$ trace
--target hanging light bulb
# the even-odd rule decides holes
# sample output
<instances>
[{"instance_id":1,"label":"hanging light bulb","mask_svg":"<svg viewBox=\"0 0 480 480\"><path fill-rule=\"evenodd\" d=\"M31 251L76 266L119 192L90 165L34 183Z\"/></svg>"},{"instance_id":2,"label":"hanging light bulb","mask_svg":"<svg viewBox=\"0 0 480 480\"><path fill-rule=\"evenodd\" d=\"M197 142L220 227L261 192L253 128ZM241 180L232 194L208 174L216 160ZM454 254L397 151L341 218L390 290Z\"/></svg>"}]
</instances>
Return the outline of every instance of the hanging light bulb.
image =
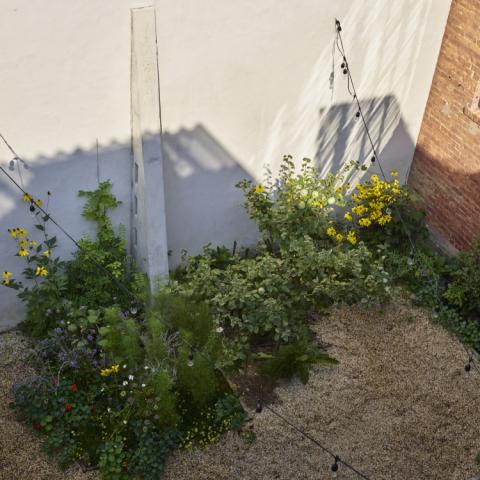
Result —
<instances>
[{"instance_id":1,"label":"hanging light bulb","mask_svg":"<svg viewBox=\"0 0 480 480\"><path fill-rule=\"evenodd\" d=\"M261 401L259 400L257 400L256 407L256 413L261 413L263 409L263 405Z\"/></svg>"},{"instance_id":2,"label":"hanging light bulb","mask_svg":"<svg viewBox=\"0 0 480 480\"><path fill-rule=\"evenodd\" d=\"M332 478L337 478L339 466L338 465L338 461L341 459L337 456L335 456L335 460L331 467Z\"/></svg>"},{"instance_id":3,"label":"hanging light bulb","mask_svg":"<svg viewBox=\"0 0 480 480\"><path fill-rule=\"evenodd\" d=\"M138 310L136 304L132 304L130 308L130 312L133 316L134 315L136 314Z\"/></svg>"},{"instance_id":4,"label":"hanging light bulb","mask_svg":"<svg viewBox=\"0 0 480 480\"><path fill-rule=\"evenodd\" d=\"M12 158L12 160L10 160L9 165L9 169L10 171L14 171L15 167L15 162Z\"/></svg>"},{"instance_id":5,"label":"hanging light bulb","mask_svg":"<svg viewBox=\"0 0 480 480\"><path fill-rule=\"evenodd\" d=\"M188 356L188 360L187 364L189 367L193 367L194 363L194 356L193 351L190 351Z\"/></svg>"},{"instance_id":6,"label":"hanging light bulb","mask_svg":"<svg viewBox=\"0 0 480 480\"><path fill-rule=\"evenodd\" d=\"M468 377L471 370L471 364L474 358L470 357L468 362L464 367L465 375Z\"/></svg>"},{"instance_id":7,"label":"hanging light bulb","mask_svg":"<svg viewBox=\"0 0 480 480\"><path fill-rule=\"evenodd\" d=\"M360 116L360 111L357 111L356 114L356 118L359 118Z\"/></svg>"},{"instance_id":8,"label":"hanging light bulb","mask_svg":"<svg viewBox=\"0 0 480 480\"><path fill-rule=\"evenodd\" d=\"M343 69L343 74L347 74L348 73L348 69L346 68Z\"/></svg>"},{"instance_id":9,"label":"hanging light bulb","mask_svg":"<svg viewBox=\"0 0 480 480\"><path fill-rule=\"evenodd\" d=\"M371 161L373 164L376 160L376 157L374 156L371 157Z\"/></svg>"},{"instance_id":10,"label":"hanging light bulb","mask_svg":"<svg viewBox=\"0 0 480 480\"><path fill-rule=\"evenodd\" d=\"M36 212L37 214L35 206L33 202L34 201L32 201L29 207L29 211L31 216L35 218Z\"/></svg>"}]
</instances>

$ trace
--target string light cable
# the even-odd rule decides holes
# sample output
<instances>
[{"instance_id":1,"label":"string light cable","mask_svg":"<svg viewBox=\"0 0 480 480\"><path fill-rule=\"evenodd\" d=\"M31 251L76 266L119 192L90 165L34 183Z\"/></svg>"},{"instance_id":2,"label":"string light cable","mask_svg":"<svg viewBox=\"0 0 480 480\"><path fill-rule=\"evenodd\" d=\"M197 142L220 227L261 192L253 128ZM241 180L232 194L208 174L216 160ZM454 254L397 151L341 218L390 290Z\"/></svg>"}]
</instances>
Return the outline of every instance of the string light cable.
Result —
<instances>
[{"instance_id":1,"label":"string light cable","mask_svg":"<svg viewBox=\"0 0 480 480\"><path fill-rule=\"evenodd\" d=\"M347 87L348 91L357 105L358 110L355 117L361 118L363 126L372 150L373 155L371 158L371 163L377 163L381 174L384 180L388 181L381 163L380 158L374 143L356 90L344 47L342 36L342 28L339 20L335 18L336 36L335 43L339 52L342 57L343 62L340 66L344 75L347 75ZM393 205L411 246L411 251L408 261L409 265L413 265L413 257L416 251L416 247L405 221L397 205ZM468 363L465 364L464 369L467 373L471 371L472 366L480 376L480 369L474 360L472 352L460 341L462 346L466 352L468 357Z\"/></svg>"},{"instance_id":2,"label":"string light cable","mask_svg":"<svg viewBox=\"0 0 480 480\"><path fill-rule=\"evenodd\" d=\"M363 473L329 449L312 436L297 426L273 408L265 404L260 400L258 400L256 406L256 413L260 414L265 409L269 411L307 439L318 447L325 453L329 455L333 458L334 462L331 467L332 476L335 478L337 474L340 464L353 472L361 478L366 480L370 480L370 477L368 477Z\"/></svg>"},{"instance_id":3,"label":"string light cable","mask_svg":"<svg viewBox=\"0 0 480 480\"><path fill-rule=\"evenodd\" d=\"M256 410L258 414L264 407L270 411L284 422L315 444L335 460L331 467L332 476L335 478L340 464L351 470L362 478L369 480L370 479L347 462L342 459L307 433L270 407L258 401ZM129 295L133 302L130 310L132 314L137 313L137 308L140 306L146 307L146 302L140 299L126 286L120 281L107 269L100 263L90 256L86 257L114 282L116 286ZM51 221L79 250L83 251L81 244L44 209L40 206L36 205L32 201L30 208L38 209L41 213L45 215L46 220ZM199 350L190 342L182 337L182 342L190 348L187 364L189 367L193 367L195 353L201 356L216 369L223 373L220 367L208 356L203 352ZM25 195L29 195L27 191L0 165L0 171ZM20 158L2 135L0 133L1 138L16 158ZM258 405L262 405L261 409Z\"/></svg>"},{"instance_id":4,"label":"string light cable","mask_svg":"<svg viewBox=\"0 0 480 480\"><path fill-rule=\"evenodd\" d=\"M347 75L347 88L349 93L355 101L358 109L356 115L357 118L361 118L372 152L371 163L377 163L381 174L385 181L388 181L380 161L378 153L373 141L366 119L361 106L347 59L341 33L342 29L339 19L335 19L336 31L336 46L343 60L341 67L344 75ZM413 256L416 248L410 233L398 207L395 203L394 207L411 246L411 256Z\"/></svg>"}]
</instances>

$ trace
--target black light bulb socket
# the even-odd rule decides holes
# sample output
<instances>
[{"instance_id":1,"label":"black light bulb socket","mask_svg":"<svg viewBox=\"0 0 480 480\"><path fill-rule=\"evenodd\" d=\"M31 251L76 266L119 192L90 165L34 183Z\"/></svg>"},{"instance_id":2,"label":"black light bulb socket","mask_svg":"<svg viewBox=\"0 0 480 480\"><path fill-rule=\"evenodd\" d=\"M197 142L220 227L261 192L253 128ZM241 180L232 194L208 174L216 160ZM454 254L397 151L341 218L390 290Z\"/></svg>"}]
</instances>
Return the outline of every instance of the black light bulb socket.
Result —
<instances>
[{"instance_id":1,"label":"black light bulb socket","mask_svg":"<svg viewBox=\"0 0 480 480\"><path fill-rule=\"evenodd\" d=\"M33 212L31 213L35 212L35 207L33 203L32 203L29 208L30 212Z\"/></svg>"},{"instance_id":2,"label":"black light bulb socket","mask_svg":"<svg viewBox=\"0 0 480 480\"><path fill-rule=\"evenodd\" d=\"M256 407L256 413L261 413L263 409L263 405L261 401L259 400L257 400Z\"/></svg>"},{"instance_id":3,"label":"black light bulb socket","mask_svg":"<svg viewBox=\"0 0 480 480\"><path fill-rule=\"evenodd\" d=\"M342 63L341 66L342 69L346 67L346 64L344 63Z\"/></svg>"},{"instance_id":4,"label":"black light bulb socket","mask_svg":"<svg viewBox=\"0 0 480 480\"><path fill-rule=\"evenodd\" d=\"M374 156L371 157L371 161L373 164L376 160L376 157Z\"/></svg>"},{"instance_id":5,"label":"black light bulb socket","mask_svg":"<svg viewBox=\"0 0 480 480\"><path fill-rule=\"evenodd\" d=\"M347 74L348 72L347 68L344 68L343 70L343 74Z\"/></svg>"},{"instance_id":6,"label":"black light bulb socket","mask_svg":"<svg viewBox=\"0 0 480 480\"><path fill-rule=\"evenodd\" d=\"M10 160L9 164L9 168L12 172L13 171L15 167L15 163L14 160Z\"/></svg>"},{"instance_id":7,"label":"black light bulb socket","mask_svg":"<svg viewBox=\"0 0 480 480\"><path fill-rule=\"evenodd\" d=\"M359 118L360 117L360 113L358 110L356 113L356 117Z\"/></svg>"},{"instance_id":8,"label":"black light bulb socket","mask_svg":"<svg viewBox=\"0 0 480 480\"><path fill-rule=\"evenodd\" d=\"M331 468L332 472L337 472L339 467L338 465L338 461L340 460L338 456L335 457L335 461L332 465Z\"/></svg>"}]
</instances>

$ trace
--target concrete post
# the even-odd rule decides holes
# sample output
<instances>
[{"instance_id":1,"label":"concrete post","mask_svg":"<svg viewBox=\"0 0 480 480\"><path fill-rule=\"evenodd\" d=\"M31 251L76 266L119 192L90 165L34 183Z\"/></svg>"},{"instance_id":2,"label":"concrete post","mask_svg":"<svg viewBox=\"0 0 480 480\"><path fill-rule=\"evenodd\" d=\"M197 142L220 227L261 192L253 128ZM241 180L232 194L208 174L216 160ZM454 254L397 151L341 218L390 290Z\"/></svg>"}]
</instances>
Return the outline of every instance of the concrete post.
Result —
<instances>
[{"instance_id":1,"label":"concrete post","mask_svg":"<svg viewBox=\"0 0 480 480\"><path fill-rule=\"evenodd\" d=\"M162 136L156 26L155 11L153 7L131 9L131 121L133 164L132 185L132 252L141 270L149 274L152 290L158 281L164 281L168 274L168 256L164 186Z\"/></svg>"}]
</instances>

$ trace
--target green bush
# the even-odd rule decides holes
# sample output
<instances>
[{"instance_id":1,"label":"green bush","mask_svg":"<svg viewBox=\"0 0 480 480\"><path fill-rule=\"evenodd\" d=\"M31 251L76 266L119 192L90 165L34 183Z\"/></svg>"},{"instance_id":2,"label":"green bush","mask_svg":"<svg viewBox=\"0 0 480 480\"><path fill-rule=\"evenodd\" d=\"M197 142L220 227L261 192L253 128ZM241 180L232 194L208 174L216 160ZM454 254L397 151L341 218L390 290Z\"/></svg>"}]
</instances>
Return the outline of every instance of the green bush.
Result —
<instances>
[{"instance_id":1,"label":"green bush","mask_svg":"<svg viewBox=\"0 0 480 480\"><path fill-rule=\"evenodd\" d=\"M305 384L308 383L310 366L316 363L329 364L338 364L338 361L326 354L319 351L318 347L310 342L304 340L286 345L282 345L274 356L267 357L263 356L266 359L261 366L261 372L275 379L291 379L296 376Z\"/></svg>"},{"instance_id":2,"label":"green bush","mask_svg":"<svg viewBox=\"0 0 480 480\"><path fill-rule=\"evenodd\" d=\"M301 239L293 239L275 255L268 252L253 258L243 260L238 257L224 269L215 268L211 258L211 250L206 248L202 257L196 257L192 264L187 264L184 273L184 283L174 285L173 290L190 296L209 305L217 325L225 329L229 335L244 344L254 337L267 335L276 341L287 342L294 341L303 330L308 312L315 309L322 309L334 303L353 303L359 301L370 304L382 302L390 296L389 280L382 261L374 256L365 246L360 245L355 249L345 249L340 246L324 249L318 249L312 239L307 236Z\"/></svg>"}]
</instances>

